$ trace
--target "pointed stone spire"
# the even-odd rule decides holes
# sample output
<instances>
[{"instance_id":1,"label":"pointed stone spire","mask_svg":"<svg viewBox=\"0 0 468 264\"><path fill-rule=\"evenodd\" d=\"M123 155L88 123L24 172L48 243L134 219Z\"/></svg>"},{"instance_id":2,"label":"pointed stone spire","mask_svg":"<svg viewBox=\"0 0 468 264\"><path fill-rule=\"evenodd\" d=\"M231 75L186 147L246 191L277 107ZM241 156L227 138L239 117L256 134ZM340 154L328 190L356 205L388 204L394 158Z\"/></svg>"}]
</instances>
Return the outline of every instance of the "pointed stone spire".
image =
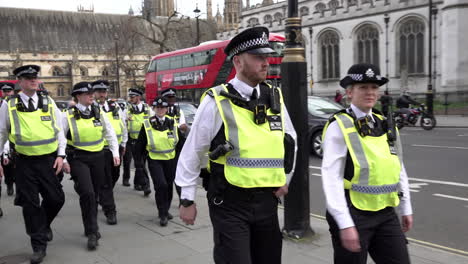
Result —
<instances>
[{"instance_id":1,"label":"pointed stone spire","mask_svg":"<svg viewBox=\"0 0 468 264\"><path fill-rule=\"evenodd\" d=\"M128 12L129 17L130 16L133 16L134 14L134 12L131 5Z\"/></svg>"}]
</instances>

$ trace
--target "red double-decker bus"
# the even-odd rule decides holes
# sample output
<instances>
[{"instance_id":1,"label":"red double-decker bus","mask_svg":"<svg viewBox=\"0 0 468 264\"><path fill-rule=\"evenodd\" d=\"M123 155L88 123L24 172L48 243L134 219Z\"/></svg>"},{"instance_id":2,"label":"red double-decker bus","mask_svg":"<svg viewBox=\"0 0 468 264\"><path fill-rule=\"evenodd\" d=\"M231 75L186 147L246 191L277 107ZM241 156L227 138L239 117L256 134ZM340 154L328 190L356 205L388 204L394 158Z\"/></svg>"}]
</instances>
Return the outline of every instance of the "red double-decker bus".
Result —
<instances>
[{"instance_id":1,"label":"red double-decker bus","mask_svg":"<svg viewBox=\"0 0 468 264\"><path fill-rule=\"evenodd\" d=\"M185 101L189 101L198 103L203 92L207 89L228 81L235 77L235 70L232 63L224 53L224 49L230 41L228 39L223 41L211 41L203 43L198 46L157 55L151 61L148 68L145 79L146 97L148 103L152 102L159 92L168 88L172 87L178 90L178 98ZM280 80L280 67L285 38L280 34L270 33L269 39L271 47L277 52L269 58L270 67L267 79L274 81Z\"/></svg>"}]
</instances>

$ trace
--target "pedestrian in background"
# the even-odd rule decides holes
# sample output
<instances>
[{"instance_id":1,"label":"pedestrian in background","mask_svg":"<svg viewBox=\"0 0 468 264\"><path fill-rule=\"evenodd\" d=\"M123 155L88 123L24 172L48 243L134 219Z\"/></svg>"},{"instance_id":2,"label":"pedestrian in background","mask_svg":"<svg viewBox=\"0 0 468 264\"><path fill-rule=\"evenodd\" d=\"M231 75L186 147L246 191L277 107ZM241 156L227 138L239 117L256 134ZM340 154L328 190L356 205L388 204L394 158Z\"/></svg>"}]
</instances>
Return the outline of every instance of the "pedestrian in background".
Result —
<instances>
[{"instance_id":1,"label":"pedestrian in background","mask_svg":"<svg viewBox=\"0 0 468 264\"><path fill-rule=\"evenodd\" d=\"M336 90L336 95L335 93L334 101L339 104L342 104L343 94L342 95L340 90Z\"/></svg>"},{"instance_id":2,"label":"pedestrian in background","mask_svg":"<svg viewBox=\"0 0 468 264\"><path fill-rule=\"evenodd\" d=\"M381 104L381 107L383 115L386 117L388 116L389 107L391 107L393 103L392 101L393 101L392 97L389 94L388 90L386 90L382 96L381 96L379 100Z\"/></svg>"},{"instance_id":3,"label":"pedestrian in background","mask_svg":"<svg viewBox=\"0 0 468 264\"><path fill-rule=\"evenodd\" d=\"M47 243L53 239L51 224L62 207L65 199L62 187L56 175L61 171L65 152L66 141L62 129L60 118L61 113L51 98L38 91L40 66L34 65L23 65L12 72L18 77L18 85L21 89L20 93L9 98L7 102L3 103L0 109L0 153L2 153L6 141L9 137L17 154L16 167L21 169L16 169L16 192L15 205L22 207L24 220L27 234L30 236L33 253L30 260L31 264L41 263L46 255ZM3 169L0 163L0 177L3 176Z\"/></svg>"},{"instance_id":4,"label":"pedestrian in background","mask_svg":"<svg viewBox=\"0 0 468 264\"><path fill-rule=\"evenodd\" d=\"M334 264L366 264L368 253L376 263L410 264L407 243L404 233L412 229L413 221L408 182L408 177L406 173L401 155L401 141L394 127L390 127L385 118L378 111L373 110L379 94L379 87L388 82L386 78L381 76L378 66L367 64L357 64L350 67L347 75L340 82L351 102L350 107L335 114L325 127L323 137L323 145L322 178L327 207L326 219L329 225L334 251ZM399 206L401 217L401 224L394 208Z\"/></svg>"}]
</instances>

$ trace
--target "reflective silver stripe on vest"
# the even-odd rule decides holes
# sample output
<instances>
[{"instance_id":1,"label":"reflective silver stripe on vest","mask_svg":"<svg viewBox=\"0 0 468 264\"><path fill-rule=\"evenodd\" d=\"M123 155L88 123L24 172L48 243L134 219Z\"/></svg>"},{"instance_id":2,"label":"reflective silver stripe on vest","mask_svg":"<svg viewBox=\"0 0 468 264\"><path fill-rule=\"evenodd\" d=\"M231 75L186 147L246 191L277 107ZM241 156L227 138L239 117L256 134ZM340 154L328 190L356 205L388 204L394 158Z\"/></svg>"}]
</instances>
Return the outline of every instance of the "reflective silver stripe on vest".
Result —
<instances>
[{"instance_id":1,"label":"reflective silver stripe on vest","mask_svg":"<svg viewBox=\"0 0 468 264\"><path fill-rule=\"evenodd\" d=\"M171 149L158 151L156 150L152 150L151 148L150 152L158 154L162 154L169 153L173 152L175 149L173 148Z\"/></svg>"},{"instance_id":2,"label":"reflective silver stripe on vest","mask_svg":"<svg viewBox=\"0 0 468 264\"><path fill-rule=\"evenodd\" d=\"M71 137L75 140L72 140L74 146L84 147L97 145L101 143L104 139L102 138L96 141L88 142L81 142L78 131L76 120L73 114L73 110L72 109L68 109L69 113L73 116L70 118L71 124L73 128L73 137Z\"/></svg>"},{"instance_id":3,"label":"reflective silver stripe on vest","mask_svg":"<svg viewBox=\"0 0 468 264\"><path fill-rule=\"evenodd\" d=\"M237 123L235 121L234 114L229 99L221 99L220 102L228 127L229 135L227 135L229 141L235 147L230 153L229 157L226 158L226 164L233 167L246 168L284 168L284 159L255 158L241 158L240 153L238 148L239 144L238 129ZM223 89L223 86L218 86L214 88L218 93L218 96Z\"/></svg>"},{"instance_id":4,"label":"reflective silver stripe on vest","mask_svg":"<svg viewBox=\"0 0 468 264\"><path fill-rule=\"evenodd\" d=\"M53 114L53 109L50 108L51 105L49 103L49 107L51 115L51 124L54 130L54 138L34 141L23 141L22 139L22 135L20 123L18 115L17 110L11 110L13 121L15 128L15 137L16 141L15 144L21 146L38 146L43 145L50 144L56 141L57 140L58 130L55 126L55 117ZM10 102L10 108L16 107L16 103L18 99L19 98L13 98ZM35 111L39 111L39 108L38 110Z\"/></svg>"}]
</instances>

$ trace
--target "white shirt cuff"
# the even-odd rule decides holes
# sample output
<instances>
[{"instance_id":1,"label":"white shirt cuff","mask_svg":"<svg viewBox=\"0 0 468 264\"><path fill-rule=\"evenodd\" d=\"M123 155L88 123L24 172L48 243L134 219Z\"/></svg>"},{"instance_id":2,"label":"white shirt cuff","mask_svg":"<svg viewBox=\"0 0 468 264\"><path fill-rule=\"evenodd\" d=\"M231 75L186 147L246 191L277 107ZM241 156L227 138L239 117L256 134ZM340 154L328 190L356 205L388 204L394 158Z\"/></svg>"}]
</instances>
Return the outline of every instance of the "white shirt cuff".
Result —
<instances>
[{"instance_id":1,"label":"white shirt cuff","mask_svg":"<svg viewBox=\"0 0 468 264\"><path fill-rule=\"evenodd\" d=\"M410 201L406 200L401 200L400 203L399 207L398 207L400 215L402 216L411 215L413 214L412 207Z\"/></svg>"},{"instance_id":2,"label":"white shirt cuff","mask_svg":"<svg viewBox=\"0 0 468 264\"><path fill-rule=\"evenodd\" d=\"M181 199L185 199L193 201L195 200L196 190L197 186L195 185L191 186L186 186L181 188Z\"/></svg>"},{"instance_id":3,"label":"white shirt cuff","mask_svg":"<svg viewBox=\"0 0 468 264\"><path fill-rule=\"evenodd\" d=\"M344 229L350 227L355 226L354 222L350 214L343 214L335 216L334 217L334 218L339 228L340 229Z\"/></svg>"}]
</instances>

